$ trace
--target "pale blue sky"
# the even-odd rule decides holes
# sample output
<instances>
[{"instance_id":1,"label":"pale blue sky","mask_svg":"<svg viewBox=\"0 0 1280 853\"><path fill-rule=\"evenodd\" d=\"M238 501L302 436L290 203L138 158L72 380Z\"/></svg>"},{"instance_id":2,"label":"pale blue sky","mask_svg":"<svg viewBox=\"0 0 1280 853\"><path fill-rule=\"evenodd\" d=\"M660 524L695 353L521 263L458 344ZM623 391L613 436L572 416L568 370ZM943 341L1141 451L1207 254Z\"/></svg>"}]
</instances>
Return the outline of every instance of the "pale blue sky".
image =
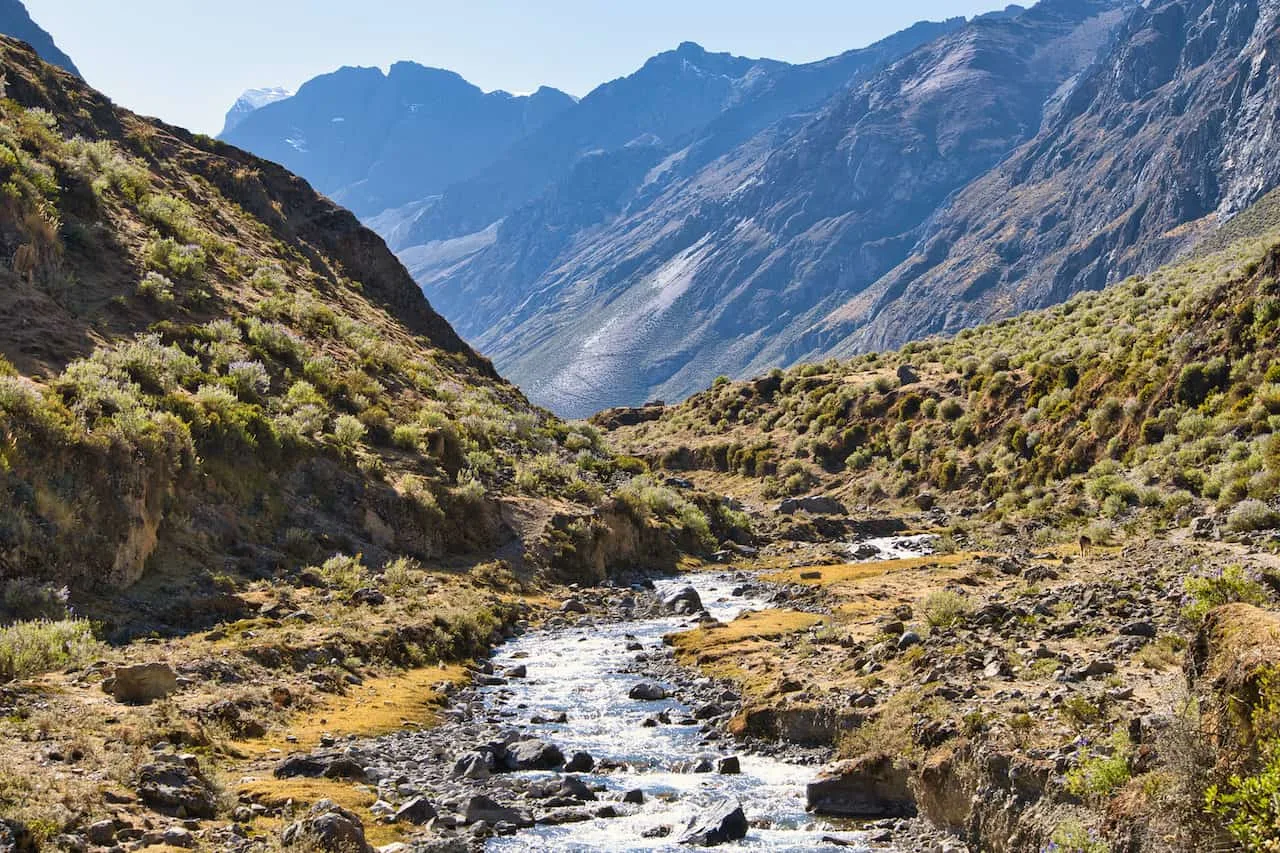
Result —
<instances>
[{"instance_id":1,"label":"pale blue sky","mask_svg":"<svg viewBox=\"0 0 1280 853\"><path fill-rule=\"evenodd\" d=\"M301 0L25 0L34 19L48 29L93 85L126 107L202 132L217 133L228 107L245 88L280 85L294 88L309 78L344 65L387 66L401 58L454 70L486 90L529 91L544 83L581 96L602 82L631 73L648 57L688 39L711 49L797 62L813 60L864 45L920 19L938 19L1002 8L1006 3L983 0L603 0Z\"/></svg>"}]
</instances>

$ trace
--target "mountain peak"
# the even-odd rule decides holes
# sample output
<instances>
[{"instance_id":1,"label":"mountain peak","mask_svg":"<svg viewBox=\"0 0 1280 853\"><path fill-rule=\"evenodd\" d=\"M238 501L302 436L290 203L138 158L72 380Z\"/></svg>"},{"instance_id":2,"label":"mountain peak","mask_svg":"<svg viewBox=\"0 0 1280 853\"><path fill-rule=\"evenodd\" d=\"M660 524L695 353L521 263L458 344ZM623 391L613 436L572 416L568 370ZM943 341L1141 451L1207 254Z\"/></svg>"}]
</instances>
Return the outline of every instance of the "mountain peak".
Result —
<instances>
[{"instance_id":1,"label":"mountain peak","mask_svg":"<svg viewBox=\"0 0 1280 853\"><path fill-rule=\"evenodd\" d=\"M78 76L82 76L68 55L58 48L51 35L37 24L31 17L23 3L18 0L0 0L0 33L23 41L31 45L43 60Z\"/></svg>"}]
</instances>

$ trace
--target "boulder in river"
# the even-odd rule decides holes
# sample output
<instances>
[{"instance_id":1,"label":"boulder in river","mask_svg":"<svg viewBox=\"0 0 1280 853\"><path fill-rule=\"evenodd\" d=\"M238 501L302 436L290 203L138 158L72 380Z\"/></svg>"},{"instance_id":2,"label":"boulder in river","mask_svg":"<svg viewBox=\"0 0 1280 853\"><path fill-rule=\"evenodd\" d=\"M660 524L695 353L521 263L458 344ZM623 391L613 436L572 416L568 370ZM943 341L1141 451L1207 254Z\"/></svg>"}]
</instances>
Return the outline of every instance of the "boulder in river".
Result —
<instances>
[{"instance_id":1,"label":"boulder in river","mask_svg":"<svg viewBox=\"0 0 1280 853\"><path fill-rule=\"evenodd\" d=\"M574 753L570 759L565 765L564 770L569 773L590 773L595 767L595 760L590 754L584 751L579 751Z\"/></svg>"},{"instance_id":2,"label":"boulder in river","mask_svg":"<svg viewBox=\"0 0 1280 853\"><path fill-rule=\"evenodd\" d=\"M631 688L628 695L630 699L641 701L660 701L668 698L669 694L667 690L662 686L653 682L639 682Z\"/></svg>"},{"instance_id":3,"label":"boulder in river","mask_svg":"<svg viewBox=\"0 0 1280 853\"><path fill-rule=\"evenodd\" d=\"M519 827L530 827L534 824L532 818L526 813L514 808L504 806L488 796L482 795L475 795L469 798L463 811L464 822L469 825L483 821L491 825L504 822L513 824Z\"/></svg>"},{"instance_id":4,"label":"boulder in river","mask_svg":"<svg viewBox=\"0 0 1280 853\"><path fill-rule=\"evenodd\" d=\"M565 756L559 747L537 739L525 739L510 744L507 748L504 763L507 768L513 771L551 770L564 766Z\"/></svg>"},{"instance_id":5,"label":"boulder in river","mask_svg":"<svg viewBox=\"0 0 1280 853\"><path fill-rule=\"evenodd\" d=\"M678 841L685 845L710 847L745 838L750 828L741 804L734 800L725 799L707 808L700 814L692 818Z\"/></svg>"},{"instance_id":6,"label":"boulder in river","mask_svg":"<svg viewBox=\"0 0 1280 853\"><path fill-rule=\"evenodd\" d=\"M821 772L816 779L807 786L806 793L809 810L822 815L867 819L890 817L915 817L917 804L910 788L908 769L889 755L870 754L858 759L836 763Z\"/></svg>"},{"instance_id":7,"label":"boulder in river","mask_svg":"<svg viewBox=\"0 0 1280 853\"><path fill-rule=\"evenodd\" d=\"M694 614L704 609L698 592L692 586L686 586L663 598L662 603L663 608L666 612L681 615Z\"/></svg>"}]
</instances>

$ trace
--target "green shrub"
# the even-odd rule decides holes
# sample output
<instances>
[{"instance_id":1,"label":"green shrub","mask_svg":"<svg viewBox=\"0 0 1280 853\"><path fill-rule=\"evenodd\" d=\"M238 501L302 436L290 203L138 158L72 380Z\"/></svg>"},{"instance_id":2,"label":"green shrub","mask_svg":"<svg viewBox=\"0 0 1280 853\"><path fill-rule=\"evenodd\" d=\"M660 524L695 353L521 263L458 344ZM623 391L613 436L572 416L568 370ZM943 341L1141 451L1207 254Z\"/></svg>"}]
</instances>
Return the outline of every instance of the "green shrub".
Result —
<instances>
[{"instance_id":1,"label":"green shrub","mask_svg":"<svg viewBox=\"0 0 1280 853\"><path fill-rule=\"evenodd\" d=\"M949 628L959 623L968 613L970 609L970 604L967 598L951 590L938 590L926 596L921 605L921 609L928 624L934 628Z\"/></svg>"},{"instance_id":2,"label":"green shrub","mask_svg":"<svg viewBox=\"0 0 1280 853\"><path fill-rule=\"evenodd\" d=\"M154 271L148 271L139 284L137 290L138 295L151 300L160 304L169 304L175 301L173 282L165 276Z\"/></svg>"},{"instance_id":3,"label":"green shrub","mask_svg":"<svg viewBox=\"0 0 1280 853\"><path fill-rule=\"evenodd\" d=\"M1118 730L1109 741L1109 753L1088 755L1066 774L1066 789L1080 798L1099 800L1107 798L1128 782L1131 777L1129 758L1132 748L1126 732Z\"/></svg>"},{"instance_id":4,"label":"green shrub","mask_svg":"<svg viewBox=\"0 0 1280 853\"><path fill-rule=\"evenodd\" d=\"M150 242L146 251L147 264L152 270L173 275L179 278L198 280L205 275L207 260L206 254L200 246L192 244L181 244L171 238L164 238Z\"/></svg>"},{"instance_id":5,"label":"green shrub","mask_svg":"<svg viewBox=\"0 0 1280 853\"><path fill-rule=\"evenodd\" d=\"M1260 500L1245 500L1235 506L1227 516L1227 528L1234 532L1249 532L1280 527L1280 513L1267 504Z\"/></svg>"},{"instance_id":6,"label":"green shrub","mask_svg":"<svg viewBox=\"0 0 1280 853\"><path fill-rule=\"evenodd\" d=\"M55 670L84 664L102 654L101 644L94 638L90 622L78 619L65 619L57 621L42 620L17 623L0 629L0 682L31 677Z\"/></svg>"},{"instance_id":7,"label":"green shrub","mask_svg":"<svg viewBox=\"0 0 1280 853\"><path fill-rule=\"evenodd\" d=\"M1265 605L1267 601L1266 593L1261 583L1248 575L1240 565L1230 565L1217 576L1195 576L1187 578L1185 587L1192 600L1183 608L1182 615L1187 620L1198 625L1211 610L1227 604L1240 602L1257 605Z\"/></svg>"}]
</instances>

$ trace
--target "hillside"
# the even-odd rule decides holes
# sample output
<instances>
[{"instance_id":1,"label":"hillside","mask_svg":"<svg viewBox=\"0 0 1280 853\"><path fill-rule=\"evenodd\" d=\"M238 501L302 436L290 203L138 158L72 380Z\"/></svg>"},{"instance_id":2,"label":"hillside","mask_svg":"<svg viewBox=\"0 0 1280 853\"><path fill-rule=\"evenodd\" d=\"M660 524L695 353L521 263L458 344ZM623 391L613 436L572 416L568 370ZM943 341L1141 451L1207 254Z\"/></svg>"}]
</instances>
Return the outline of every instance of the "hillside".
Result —
<instances>
[{"instance_id":1,"label":"hillside","mask_svg":"<svg viewBox=\"0 0 1280 853\"><path fill-rule=\"evenodd\" d=\"M1139 519L1181 523L1206 512L1246 532L1255 520L1272 520L1280 473L1276 432L1280 425L1280 361L1275 332L1280 321L1280 250L1274 225L1221 250L1094 293L1076 295L1060 306L905 346L902 350L806 365L743 382L724 381L676 406L606 411L592 420L611 429L610 443L671 470L705 471L709 481L757 502L826 489L852 506L942 505L995 518L1031 518L1060 531L1088 524L1118 528Z\"/></svg>"},{"instance_id":2,"label":"hillside","mask_svg":"<svg viewBox=\"0 0 1280 853\"><path fill-rule=\"evenodd\" d=\"M457 337L378 237L295 175L225 144L130 114L14 40L0 39L6 98L0 101L0 317L0 621L0 735L7 757L0 775L0 849L82 848L89 838L220 849L231 838L279 838L278 821L304 793L242 788L284 744L326 741L336 724L369 735L397 729L405 715L427 722L471 661L542 608L556 582L602 582L615 571L668 567L744 533L744 520L710 496L676 493L651 481L642 462L605 451L594 428L562 422L529 402ZM237 796L266 799L272 806L240 811ZM157 817L183 821L153 832ZM233 815L239 835L223 836Z\"/></svg>"},{"instance_id":3,"label":"hillside","mask_svg":"<svg viewBox=\"0 0 1280 853\"><path fill-rule=\"evenodd\" d=\"M1035 312L882 353L779 370L746 382L721 381L682 404L611 410L594 418L616 450L642 457L679 479L735 495L756 518L760 553L744 564L776 590L769 608L668 636L679 662L742 692L745 699L727 729L739 738L831 748L837 758L807 786L808 805L820 815L862 819L920 817L974 850L1095 853L1273 849L1279 836L1274 795L1280 740L1274 681L1280 560L1280 237L1271 197L1242 214L1231 245L1209 244L1192 259ZM886 556L884 534L895 530L921 534ZM917 849L895 823L886 834L899 849Z\"/></svg>"}]
</instances>

